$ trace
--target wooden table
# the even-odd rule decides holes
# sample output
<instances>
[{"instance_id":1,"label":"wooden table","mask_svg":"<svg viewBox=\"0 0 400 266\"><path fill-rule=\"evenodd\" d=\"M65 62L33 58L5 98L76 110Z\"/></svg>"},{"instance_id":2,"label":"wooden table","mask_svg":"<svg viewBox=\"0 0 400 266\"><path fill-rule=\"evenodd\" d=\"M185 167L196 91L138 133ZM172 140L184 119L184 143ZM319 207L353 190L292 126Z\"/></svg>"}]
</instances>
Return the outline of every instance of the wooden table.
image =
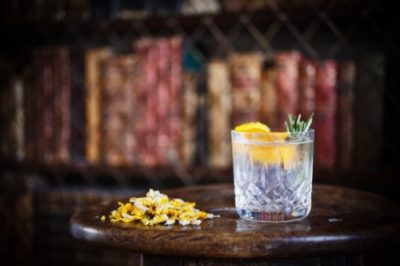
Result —
<instances>
[{"instance_id":1,"label":"wooden table","mask_svg":"<svg viewBox=\"0 0 400 266\"><path fill-rule=\"evenodd\" d=\"M196 227L192 226L182 227L177 225L170 227L161 226L147 227L140 224L113 224L107 221L102 223L98 217L116 207L116 203L101 205L89 210L77 212L70 220L70 233L78 240L93 246L130 251L143 254L142 265L272 265L330 265L395 265L394 259L399 263L400 239L400 205L393 201L371 193L333 186L321 185L313 185L313 204L310 216L304 220L290 223L274 224L251 222L240 219L234 211L234 194L232 185L213 185L211 186L200 186L167 191L167 195L197 202L197 207L221 215L221 218L206 221Z\"/></svg>"}]
</instances>

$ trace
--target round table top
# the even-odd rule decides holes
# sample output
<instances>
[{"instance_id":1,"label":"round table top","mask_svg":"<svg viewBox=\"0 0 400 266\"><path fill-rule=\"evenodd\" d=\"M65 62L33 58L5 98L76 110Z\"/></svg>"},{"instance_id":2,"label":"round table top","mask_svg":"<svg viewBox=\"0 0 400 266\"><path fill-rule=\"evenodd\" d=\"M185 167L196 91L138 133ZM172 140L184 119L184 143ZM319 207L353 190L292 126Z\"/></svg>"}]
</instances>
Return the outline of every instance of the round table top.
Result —
<instances>
[{"instance_id":1,"label":"round table top","mask_svg":"<svg viewBox=\"0 0 400 266\"><path fill-rule=\"evenodd\" d=\"M70 231L74 238L82 242L100 247L131 251L145 254L168 255L213 258L270 258L321 255L321 254L360 253L372 251L399 249L400 245L400 205L396 202L371 193L346 188L324 185L313 185L312 208L310 215L305 219L296 222L271 224L247 221L239 218L234 210L234 193L232 185L212 185L191 187L167 191L161 191L172 197L181 198L186 201L193 201L197 203L197 208L221 215L220 218L205 221L199 226L184 226L176 225L167 227L162 225L147 227L139 223L129 224L112 223L108 221L102 222L98 217L117 207L116 202L106 205L100 205L93 208L75 213L70 222Z\"/></svg>"}]
</instances>

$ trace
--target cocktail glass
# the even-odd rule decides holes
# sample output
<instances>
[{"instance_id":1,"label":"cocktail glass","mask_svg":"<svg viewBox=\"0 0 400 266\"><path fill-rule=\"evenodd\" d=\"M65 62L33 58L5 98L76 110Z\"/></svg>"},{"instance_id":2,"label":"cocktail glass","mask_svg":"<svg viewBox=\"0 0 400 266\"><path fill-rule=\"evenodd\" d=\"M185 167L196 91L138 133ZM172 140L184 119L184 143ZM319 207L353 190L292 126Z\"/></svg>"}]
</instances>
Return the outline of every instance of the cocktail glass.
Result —
<instances>
[{"instance_id":1,"label":"cocktail glass","mask_svg":"<svg viewBox=\"0 0 400 266\"><path fill-rule=\"evenodd\" d=\"M261 133L254 133L231 131L232 143L236 211L244 219L253 221L280 222L295 221L307 217L311 210L312 179L313 167L314 131L310 130L306 132L296 133L277 132Z\"/></svg>"}]
</instances>

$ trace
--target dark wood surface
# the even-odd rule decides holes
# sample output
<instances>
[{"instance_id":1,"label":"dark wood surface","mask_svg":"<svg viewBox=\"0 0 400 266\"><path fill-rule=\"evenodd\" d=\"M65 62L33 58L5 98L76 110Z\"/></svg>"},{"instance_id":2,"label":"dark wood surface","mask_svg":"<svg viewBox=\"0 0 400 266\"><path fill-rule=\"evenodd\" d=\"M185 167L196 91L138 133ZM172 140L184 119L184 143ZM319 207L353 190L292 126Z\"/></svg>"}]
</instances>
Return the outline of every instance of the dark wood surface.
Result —
<instances>
[{"instance_id":1,"label":"dark wood surface","mask_svg":"<svg viewBox=\"0 0 400 266\"><path fill-rule=\"evenodd\" d=\"M115 208L117 204L113 203L96 206L90 209L77 212L71 219L70 224L71 235L81 242L100 247L131 251L145 254L209 258L287 258L336 254L357 254L382 251L400 250L400 204L380 196L366 192L346 188L324 185L313 185L313 204L310 216L304 220L290 223L272 224L251 222L240 219L236 214L234 208L234 194L232 185L213 185L211 186L200 186L167 191L163 191L171 197L177 197L189 201L195 201L198 208L220 214L221 218L205 221L199 226L190 226L184 227L176 225L171 227L160 226L148 227L138 223L132 224L113 224L107 221L102 223L98 217L103 214L108 214L110 210Z\"/></svg>"}]
</instances>

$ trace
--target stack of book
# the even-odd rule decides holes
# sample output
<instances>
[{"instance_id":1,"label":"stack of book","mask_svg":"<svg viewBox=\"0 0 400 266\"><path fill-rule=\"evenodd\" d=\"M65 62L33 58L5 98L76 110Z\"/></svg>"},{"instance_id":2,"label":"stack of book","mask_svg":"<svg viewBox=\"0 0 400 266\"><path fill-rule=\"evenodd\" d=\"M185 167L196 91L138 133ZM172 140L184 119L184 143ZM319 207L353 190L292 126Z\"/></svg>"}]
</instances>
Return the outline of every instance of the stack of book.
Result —
<instances>
[{"instance_id":1,"label":"stack of book","mask_svg":"<svg viewBox=\"0 0 400 266\"><path fill-rule=\"evenodd\" d=\"M35 50L29 73L23 80L11 82L9 104L22 107L6 115L18 125L19 134L9 134L7 130L2 130L2 136L18 136L13 140L2 142L2 155L47 163L66 163L83 159L92 165L128 166L136 164L151 167L175 164L191 165L201 163L205 152L207 165L217 168L225 168L231 166L230 131L236 125L252 121L261 121L275 131L283 130L287 115L301 113L304 118L314 113L315 145L315 159L317 168L348 170L356 166L360 168L366 165L379 165L382 133L382 94L376 88L383 87L383 59L381 55L367 56L356 62L349 60L310 60L297 51L277 52L266 61L260 52L231 53L227 59L213 58L194 69L187 69L182 62L186 53L181 36L157 38L142 38L132 43L132 52L127 54L116 54L110 47L84 50L71 47L48 47ZM368 144L372 152L362 152ZM374 122L374 129L367 125Z\"/></svg>"},{"instance_id":2,"label":"stack of book","mask_svg":"<svg viewBox=\"0 0 400 266\"><path fill-rule=\"evenodd\" d=\"M154 39L146 38L136 41L133 45L134 53L123 55L114 55L107 49L88 50L86 59L87 89L87 155L90 162L96 164L102 162L118 166L136 163L147 166L166 165L178 160L180 154L181 128L181 82L182 78L181 55L182 41L180 37Z\"/></svg>"},{"instance_id":3,"label":"stack of book","mask_svg":"<svg viewBox=\"0 0 400 266\"><path fill-rule=\"evenodd\" d=\"M219 79L220 89L231 87L232 107L230 116L226 111L210 111L209 136L210 153L209 153L211 165L219 165L215 162L229 162L229 155L215 152L220 145L230 145L218 135L221 131L226 136L230 135L228 130L213 131L213 121L218 121L231 117L230 129L241 123L259 120L267 125L274 131L284 130L284 122L289 114L301 113L304 119L314 113L315 145L315 160L317 169L335 170L333 169L347 170L364 167L380 166L382 133L382 105L383 59L379 55L367 56L356 62L349 60L322 60L318 61L310 60L297 51L284 51L275 53L272 60L266 60L262 64L262 56L256 53L234 53L229 58L229 74L222 74L220 69L210 63L208 77L210 110L222 104L215 100L213 85L217 75ZM367 121L377 125L373 129L367 129ZM373 146L373 152L364 152L366 146ZM371 79L370 84L374 84L374 87L366 85L365 79ZM372 100L366 93L377 96ZM372 68L368 60L375 62ZM355 101L360 106L355 110ZM372 139L372 135L377 136L376 140ZM220 126L220 122L214 122Z\"/></svg>"}]
</instances>

